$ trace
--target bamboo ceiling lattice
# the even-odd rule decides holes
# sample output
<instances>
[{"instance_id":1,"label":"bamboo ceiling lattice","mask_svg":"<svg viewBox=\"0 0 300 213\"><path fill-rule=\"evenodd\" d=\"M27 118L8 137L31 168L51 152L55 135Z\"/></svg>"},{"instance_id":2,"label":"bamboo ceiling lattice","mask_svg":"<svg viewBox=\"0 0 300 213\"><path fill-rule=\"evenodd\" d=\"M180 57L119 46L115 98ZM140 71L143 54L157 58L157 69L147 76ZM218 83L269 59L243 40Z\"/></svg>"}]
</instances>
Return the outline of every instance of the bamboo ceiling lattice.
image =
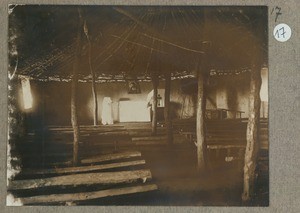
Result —
<instances>
[{"instance_id":1,"label":"bamboo ceiling lattice","mask_svg":"<svg viewBox=\"0 0 300 213\"><path fill-rule=\"evenodd\" d=\"M100 82L107 81L123 81L127 78L136 78L140 80L150 80L150 73L155 72L162 76L164 70L171 71L173 78L193 77L196 61L201 60L206 53L209 57L211 68L211 75L239 73L250 70L252 55L261 53L264 63L267 63L267 14L264 7L176 7L122 6L81 6L84 19L88 28L89 38L91 45L91 63L96 74L96 81ZM75 38L78 19L77 6L17 6L9 16L10 32L10 50L18 53L10 57L10 76L15 71L16 75L29 77L37 80L70 81L72 77L71 73L76 43ZM79 81L90 81L91 77L89 66L88 41L84 38L79 69ZM205 49L205 44L209 44L209 52ZM257 28L258 25L266 26L262 28Z\"/></svg>"}]
</instances>

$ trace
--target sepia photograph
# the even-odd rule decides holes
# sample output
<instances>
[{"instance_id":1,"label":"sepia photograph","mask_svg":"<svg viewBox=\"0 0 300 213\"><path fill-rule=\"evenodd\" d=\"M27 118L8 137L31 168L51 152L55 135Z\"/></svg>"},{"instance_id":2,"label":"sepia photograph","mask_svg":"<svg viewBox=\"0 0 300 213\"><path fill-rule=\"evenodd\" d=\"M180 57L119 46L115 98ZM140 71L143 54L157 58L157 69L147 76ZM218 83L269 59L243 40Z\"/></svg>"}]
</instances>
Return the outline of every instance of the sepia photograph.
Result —
<instances>
[{"instance_id":1,"label":"sepia photograph","mask_svg":"<svg viewBox=\"0 0 300 213\"><path fill-rule=\"evenodd\" d=\"M9 5L8 18L8 129L7 152L7 183L6 206L264 206L269 206L269 108L268 85L269 73L268 50L268 6L166 6L82 5L17 5Z\"/></svg>"}]
</instances>

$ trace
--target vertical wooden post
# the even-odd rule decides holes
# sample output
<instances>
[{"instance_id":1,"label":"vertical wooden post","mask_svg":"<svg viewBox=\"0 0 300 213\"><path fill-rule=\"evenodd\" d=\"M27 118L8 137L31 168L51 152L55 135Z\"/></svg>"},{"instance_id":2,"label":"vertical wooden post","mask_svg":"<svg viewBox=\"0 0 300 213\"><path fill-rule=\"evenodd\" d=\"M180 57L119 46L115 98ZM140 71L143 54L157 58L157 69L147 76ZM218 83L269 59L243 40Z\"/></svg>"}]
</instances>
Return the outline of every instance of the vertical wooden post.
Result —
<instances>
[{"instance_id":1,"label":"vertical wooden post","mask_svg":"<svg viewBox=\"0 0 300 213\"><path fill-rule=\"evenodd\" d=\"M258 140L259 119L260 117L260 95L261 79L260 68L261 70L260 64L255 61L252 66L251 73L250 87L249 104L249 116L247 128L247 142L245 154L244 171L244 188L242 197L243 201L248 201L252 198L254 193L255 175L259 147Z\"/></svg>"},{"instance_id":2,"label":"vertical wooden post","mask_svg":"<svg viewBox=\"0 0 300 213\"><path fill-rule=\"evenodd\" d=\"M197 169L199 173L205 172L207 165L207 147L205 139L205 118L206 104L205 87L205 83L207 79L207 75L209 75L209 57L211 57L210 47L211 43L209 37L209 31L208 22L210 13L208 8L203 8L203 25L202 34L203 40L202 44L203 44L204 55L202 56L202 60L196 59L196 67L198 86L197 102L196 121L197 151Z\"/></svg>"},{"instance_id":3,"label":"vertical wooden post","mask_svg":"<svg viewBox=\"0 0 300 213\"><path fill-rule=\"evenodd\" d=\"M97 126L98 124L98 107L97 94L95 80L96 76L95 78L95 74L96 73L92 72L92 91L94 103L94 126Z\"/></svg>"},{"instance_id":4,"label":"vertical wooden post","mask_svg":"<svg viewBox=\"0 0 300 213\"><path fill-rule=\"evenodd\" d=\"M200 173L206 170L206 155L207 149L205 139L205 131L204 124L205 112L206 104L204 92L204 88L205 76L203 72L205 70L201 70L197 72L198 84L198 88L197 103L196 124L196 128L197 134L196 132L197 140L197 169Z\"/></svg>"},{"instance_id":5,"label":"vertical wooden post","mask_svg":"<svg viewBox=\"0 0 300 213\"><path fill-rule=\"evenodd\" d=\"M83 21L81 16L81 12L78 8L78 12L79 18L78 26L77 39L76 37L77 42L76 53L73 65L73 72L71 90L71 121L73 129L73 138L74 136L73 143L73 164L74 166L78 164L78 149L80 137L80 131L78 122L77 105L77 94L78 74L78 67L81 54L81 46Z\"/></svg>"},{"instance_id":6,"label":"vertical wooden post","mask_svg":"<svg viewBox=\"0 0 300 213\"><path fill-rule=\"evenodd\" d=\"M171 74L170 72L166 72L165 75L165 98L164 103L165 101L164 112L164 116L166 128L167 136L167 141L169 145L173 144L173 139L172 126L172 122L170 112L170 100L171 82Z\"/></svg>"},{"instance_id":7,"label":"vertical wooden post","mask_svg":"<svg viewBox=\"0 0 300 213\"><path fill-rule=\"evenodd\" d=\"M158 82L158 77L156 73L155 73L153 74L152 75L153 92L153 99L152 108L153 112L152 117L152 134L155 135L156 135L157 131L157 102L158 88L159 80Z\"/></svg>"},{"instance_id":8,"label":"vertical wooden post","mask_svg":"<svg viewBox=\"0 0 300 213\"><path fill-rule=\"evenodd\" d=\"M97 126L98 124L98 107L97 94L95 81L96 77L96 75L93 69L92 64L91 57L92 59L92 48L91 41L89 36L88 27L86 21L84 23L84 32L86 36L88 42L89 52L89 62L90 70L92 78L92 90L94 105L94 126Z\"/></svg>"},{"instance_id":9,"label":"vertical wooden post","mask_svg":"<svg viewBox=\"0 0 300 213\"><path fill-rule=\"evenodd\" d=\"M259 134L260 112L261 103L260 96L260 91L262 82L261 75L261 68L262 62L266 57L265 53L261 49L263 42L258 40L258 43L253 45L253 49L251 55L253 56L252 60L251 69L250 88L249 101L249 115L247 127L247 143L245 152L244 165L244 184L242 198L243 202L248 202L253 198L254 194L256 178L255 170L256 170L259 148ZM267 23L267 18L263 18L254 23L255 27L253 34L255 34L257 38L266 38L268 34L265 34L265 27Z\"/></svg>"}]
</instances>

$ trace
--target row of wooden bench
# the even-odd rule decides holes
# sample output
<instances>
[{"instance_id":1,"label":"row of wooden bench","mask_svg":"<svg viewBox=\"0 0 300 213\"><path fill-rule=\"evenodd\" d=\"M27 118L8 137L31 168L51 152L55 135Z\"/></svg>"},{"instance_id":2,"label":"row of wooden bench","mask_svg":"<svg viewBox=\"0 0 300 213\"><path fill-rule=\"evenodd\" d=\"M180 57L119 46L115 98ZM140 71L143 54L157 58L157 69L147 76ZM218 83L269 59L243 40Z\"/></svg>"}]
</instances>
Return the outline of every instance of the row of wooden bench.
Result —
<instances>
[{"instance_id":1,"label":"row of wooden bench","mask_svg":"<svg viewBox=\"0 0 300 213\"><path fill-rule=\"evenodd\" d=\"M150 169L138 168L142 166L145 167L145 160L141 159L141 153L137 151L130 151L126 152L116 153L82 159L79 166L73 168L70 161L52 165L52 168L42 169L25 169L13 180L9 182L8 191L14 195L16 199L24 205L41 205L57 203L62 204L70 203L75 204L78 202L103 198L110 196L123 195L151 191L158 189L157 185L151 182L152 175ZM31 196L23 196L22 192L30 190ZM88 186L94 188L88 191Z\"/></svg>"}]
</instances>

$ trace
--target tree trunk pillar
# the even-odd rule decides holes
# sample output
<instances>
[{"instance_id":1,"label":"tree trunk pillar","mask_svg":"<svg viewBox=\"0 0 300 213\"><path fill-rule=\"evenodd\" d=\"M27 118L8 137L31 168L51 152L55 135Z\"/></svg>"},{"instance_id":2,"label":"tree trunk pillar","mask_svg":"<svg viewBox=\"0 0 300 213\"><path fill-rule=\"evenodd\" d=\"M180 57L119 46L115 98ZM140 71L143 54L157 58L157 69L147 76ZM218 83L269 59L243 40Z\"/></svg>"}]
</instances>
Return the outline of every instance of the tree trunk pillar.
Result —
<instances>
[{"instance_id":1,"label":"tree trunk pillar","mask_svg":"<svg viewBox=\"0 0 300 213\"><path fill-rule=\"evenodd\" d=\"M96 85L95 80L96 76L95 78L95 74L96 73L92 72L92 90L94 105L94 126L97 126L98 124L98 105L97 96Z\"/></svg>"},{"instance_id":2,"label":"tree trunk pillar","mask_svg":"<svg viewBox=\"0 0 300 213\"><path fill-rule=\"evenodd\" d=\"M260 110L260 102L261 104L260 98L261 76L260 72L261 68L257 63L252 66L251 73L250 87L249 104L249 116L247 128L247 142L245 154L244 171L244 188L242 197L243 201L249 201L253 197L254 193L254 188L256 176L255 172L257 164L257 160L259 148L258 139L259 124Z\"/></svg>"},{"instance_id":3,"label":"tree trunk pillar","mask_svg":"<svg viewBox=\"0 0 300 213\"><path fill-rule=\"evenodd\" d=\"M83 22L80 9L78 9L79 18L77 36L77 40L76 53L73 65L72 81L71 90L71 121L73 129L73 164L74 166L78 164L78 151L80 136L80 131L78 122L77 103L77 95L78 75L78 68L79 62L81 55L81 46L82 36Z\"/></svg>"},{"instance_id":4,"label":"tree trunk pillar","mask_svg":"<svg viewBox=\"0 0 300 213\"><path fill-rule=\"evenodd\" d=\"M198 84L197 104L196 121L196 128L197 134L196 132L197 140L197 169L200 173L206 170L206 155L207 149L205 139L205 130L204 126L205 114L206 103L205 99L204 90L205 75L204 75L203 71L199 70L197 74Z\"/></svg>"},{"instance_id":5,"label":"tree trunk pillar","mask_svg":"<svg viewBox=\"0 0 300 213\"><path fill-rule=\"evenodd\" d=\"M97 95L95 79L96 81L96 75L93 69L92 62L92 46L91 41L89 36L89 32L86 20L84 23L84 32L86 36L88 44L89 52L89 64L92 80L92 92L94 104L94 126L97 126L98 124L98 106Z\"/></svg>"}]
</instances>

